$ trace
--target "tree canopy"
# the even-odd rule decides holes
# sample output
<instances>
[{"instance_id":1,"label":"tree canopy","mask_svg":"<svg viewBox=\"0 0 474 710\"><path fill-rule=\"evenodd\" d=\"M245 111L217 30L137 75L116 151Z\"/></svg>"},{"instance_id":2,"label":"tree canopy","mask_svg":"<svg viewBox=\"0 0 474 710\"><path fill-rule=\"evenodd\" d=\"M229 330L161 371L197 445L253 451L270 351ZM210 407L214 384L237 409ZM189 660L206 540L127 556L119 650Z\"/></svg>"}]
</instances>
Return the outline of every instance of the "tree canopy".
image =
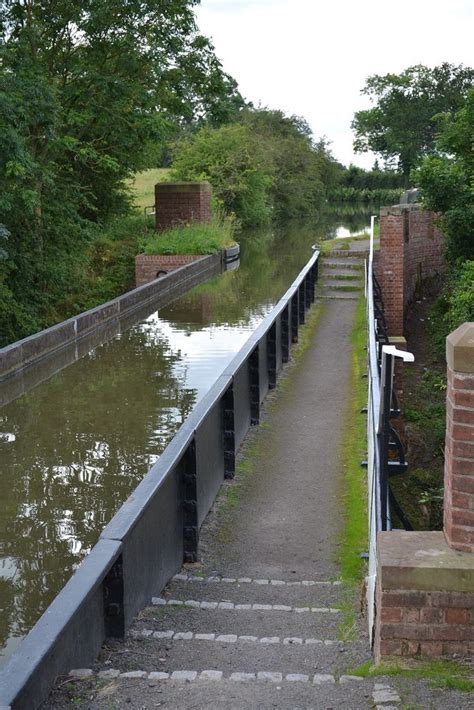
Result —
<instances>
[{"instance_id":1,"label":"tree canopy","mask_svg":"<svg viewBox=\"0 0 474 710\"><path fill-rule=\"evenodd\" d=\"M448 241L449 253L455 259L474 260L474 93L474 89L470 89L464 106L454 115L444 113L438 117L438 137L436 143L438 154L425 158L415 175L417 183L422 189L423 203L427 208L441 213L441 227Z\"/></svg>"},{"instance_id":2,"label":"tree canopy","mask_svg":"<svg viewBox=\"0 0 474 710\"><path fill-rule=\"evenodd\" d=\"M373 75L368 78L362 94L367 95L374 104L373 108L356 112L352 124L355 135L354 148L358 153L372 151L379 155L390 165L395 165L408 179L411 169L417 165L422 157L434 152L437 129L434 115L447 112L453 114L461 108L468 91L473 85L474 69L445 63L432 69L422 65L411 66L400 74Z\"/></svg>"},{"instance_id":3,"label":"tree canopy","mask_svg":"<svg viewBox=\"0 0 474 710\"><path fill-rule=\"evenodd\" d=\"M207 127L187 137L176 145L174 150L173 173L178 180L209 180L213 186L215 194L228 212L235 212L244 225L263 223L271 217L301 217L314 215L326 197L326 192L335 181L338 169L325 141L313 142L311 130L305 120L296 116L287 116L281 111L262 109L256 110L249 108L240 112L234 122L216 129Z\"/></svg>"},{"instance_id":4,"label":"tree canopy","mask_svg":"<svg viewBox=\"0 0 474 710\"><path fill-rule=\"evenodd\" d=\"M209 40L199 33L192 10L198 0L85 0L79 3L68 0L5 0L0 3L0 222L6 228L0 240L0 314L9 314L2 324L3 342L13 335L18 337L50 321L52 304L78 280L88 243L94 238L94 225L127 208L125 180L135 172L149 166L161 147L184 126L205 124L219 125L244 105L234 80L224 72Z\"/></svg>"}]
</instances>

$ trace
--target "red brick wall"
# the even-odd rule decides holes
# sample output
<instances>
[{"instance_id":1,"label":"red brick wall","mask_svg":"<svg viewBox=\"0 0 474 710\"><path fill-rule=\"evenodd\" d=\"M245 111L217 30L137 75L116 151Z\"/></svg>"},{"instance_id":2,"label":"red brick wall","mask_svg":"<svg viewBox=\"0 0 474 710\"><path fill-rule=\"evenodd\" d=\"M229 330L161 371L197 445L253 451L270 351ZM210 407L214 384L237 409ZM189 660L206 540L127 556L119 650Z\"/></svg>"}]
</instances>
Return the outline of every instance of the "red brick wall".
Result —
<instances>
[{"instance_id":1,"label":"red brick wall","mask_svg":"<svg viewBox=\"0 0 474 710\"><path fill-rule=\"evenodd\" d=\"M202 258L202 255L150 255L140 254L135 257L135 272L136 288L157 279L160 271L168 273L177 269L185 265Z\"/></svg>"},{"instance_id":2,"label":"red brick wall","mask_svg":"<svg viewBox=\"0 0 474 710\"><path fill-rule=\"evenodd\" d=\"M438 657L443 655L466 654L474 654L474 593L446 591L383 590L379 581L376 595L377 611L374 653L377 664L389 656L421 656Z\"/></svg>"},{"instance_id":3,"label":"red brick wall","mask_svg":"<svg viewBox=\"0 0 474 710\"><path fill-rule=\"evenodd\" d=\"M405 308L413 298L420 281L443 272L446 267L444 255L445 249L444 238L435 225L436 214L422 211L419 205L384 207L380 213L380 248L379 257L376 267L376 274L382 288L385 306L385 314L390 335L398 336L403 334Z\"/></svg>"},{"instance_id":4,"label":"red brick wall","mask_svg":"<svg viewBox=\"0 0 474 710\"><path fill-rule=\"evenodd\" d=\"M211 217L211 185L205 181L200 183L160 183L155 185L155 225L156 231L162 231L170 227L195 222L208 222Z\"/></svg>"},{"instance_id":5,"label":"red brick wall","mask_svg":"<svg viewBox=\"0 0 474 710\"><path fill-rule=\"evenodd\" d=\"M474 553L474 374L457 372L448 366L447 406L447 419L445 459L444 530L448 545L457 550Z\"/></svg>"}]
</instances>

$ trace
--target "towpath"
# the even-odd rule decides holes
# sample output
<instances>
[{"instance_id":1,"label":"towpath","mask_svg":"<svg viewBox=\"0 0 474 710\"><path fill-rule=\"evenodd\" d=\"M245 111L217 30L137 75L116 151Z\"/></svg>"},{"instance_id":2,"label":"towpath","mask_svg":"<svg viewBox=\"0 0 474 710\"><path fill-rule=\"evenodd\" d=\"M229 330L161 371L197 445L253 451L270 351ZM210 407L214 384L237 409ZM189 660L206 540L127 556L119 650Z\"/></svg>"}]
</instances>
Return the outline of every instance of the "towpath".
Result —
<instances>
[{"instance_id":1,"label":"towpath","mask_svg":"<svg viewBox=\"0 0 474 710\"><path fill-rule=\"evenodd\" d=\"M316 325L307 329L308 346L270 401L261 427L254 431L241 454L236 480L226 483L201 532L200 563L186 566L154 602L139 615L124 642L109 642L94 669L83 669L76 680L59 686L44 708L81 707L96 710L118 708L149 709L159 707L180 708L385 708L401 707L401 696L409 697L412 707L445 707L449 693L429 690L422 681L411 681L409 687L397 678L354 678L349 671L371 658L364 620L359 618L349 638L342 631L346 604L360 608L360 601L352 591L351 599L339 578L338 545L343 525L343 482L342 444L351 380L351 334L362 275L360 260L339 255L325 261L319 288L320 314ZM451 706L468 708L468 701L457 695Z\"/></svg>"}]
</instances>

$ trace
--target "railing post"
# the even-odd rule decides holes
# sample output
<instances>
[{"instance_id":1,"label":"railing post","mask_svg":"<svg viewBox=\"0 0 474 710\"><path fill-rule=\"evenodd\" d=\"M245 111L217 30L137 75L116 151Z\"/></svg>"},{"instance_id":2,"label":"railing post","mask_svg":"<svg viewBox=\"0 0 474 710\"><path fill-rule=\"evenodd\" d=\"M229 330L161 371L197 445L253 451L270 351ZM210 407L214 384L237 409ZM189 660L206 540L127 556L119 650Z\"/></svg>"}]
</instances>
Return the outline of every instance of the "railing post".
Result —
<instances>
[{"instance_id":1,"label":"railing post","mask_svg":"<svg viewBox=\"0 0 474 710\"><path fill-rule=\"evenodd\" d=\"M290 338L289 327L289 306L288 302L281 315L281 343L282 359L282 363L287 363L289 359Z\"/></svg>"},{"instance_id":2,"label":"railing post","mask_svg":"<svg viewBox=\"0 0 474 710\"><path fill-rule=\"evenodd\" d=\"M124 599L124 588L122 555L120 555L115 562L107 574L103 582L104 623L105 627L105 636L108 638L123 638L125 634Z\"/></svg>"},{"instance_id":3,"label":"railing post","mask_svg":"<svg viewBox=\"0 0 474 710\"><path fill-rule=\"evenodd\" d=\"M235 435L234 412L234 395L233 384L231 384L226 391L222 399L223 413L223 432L224 454L224 475L226 479L230 479L234 478L235 472Z\"/></svg>"},{"instance_id":4,"label":"railing post","mask_svg":"<svg viewBox=\"0 0 474 710\"><path fill-rule=\"evenodd\" d=\"M292 343L298 343L299 317L299 289L296 289L295 293L291 298L291 339Z\"/></svg>"},{"instance_id":5,"label":"railing post","mask_svg":"<svg viewBox=\"0 0 474 710\"><path fill-rule=\"evenodd\" d=\"M269 389L275 389L277 377L276 365L277 361L276 352L276 320L270 328L267 334L267 361L268 373Z\"/></svg>"},{"instance_id":6,"label":"railing post","mask_svg":"<svg viewBox=\"0 0 474 710\"><path fill-rule=\"evenodd\" d=\"M299 308L298 316L299 324L305 324L305 308L306 304L305 285L305 280L303 280L298 289L298 304Z\"/></svg>"},{"instance_id":7,"label":"railing post","mask_svg":"<svg viewBox=\"0 0 474 710\"><path fill-rule=\"evenodd\" d=\"M251 425L256 425L259 423L260 415L260 387L259 364L259 345L257 345L251 354L248 361L249 371L250 395L250 411Z\"/></svg>"},{"instance_id":8,"label":"railing post","mask_svg":"<svg viewBox=\"0 0 474 710\"><path fill-rule=\"evenodd\" d=\"M197 499L197 475L195 439L192 440L184 454L181 463L182 466L183 490L183 557L185 562L196 562L198 558L198 541L199 537L198 522Z\"/></svg>"}]
</instances>

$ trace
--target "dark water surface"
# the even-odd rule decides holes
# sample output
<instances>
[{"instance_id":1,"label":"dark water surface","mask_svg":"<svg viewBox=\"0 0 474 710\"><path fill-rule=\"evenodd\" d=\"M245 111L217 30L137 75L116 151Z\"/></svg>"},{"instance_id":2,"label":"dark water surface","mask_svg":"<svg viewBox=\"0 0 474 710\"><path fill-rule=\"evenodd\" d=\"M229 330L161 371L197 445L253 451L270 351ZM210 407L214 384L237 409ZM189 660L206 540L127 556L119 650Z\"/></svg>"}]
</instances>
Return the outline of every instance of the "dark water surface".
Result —
<instances>
[{"instance_id":1,"label":"dark water surface","mask_svg":"<svg viewBox=\"0 0 474 710\"><path fill-rule=\"evenodd\" d=\"M295 225L249 233L241 236L241 267L214 278L165 308L150 315L0 410L0 666L45 609L98 538L101 530L151 467L200 397L204 394L258 324L286 290L311 255L311 245L345 222L333 214L327 225Z\"/></svg>"}]
</instances>

